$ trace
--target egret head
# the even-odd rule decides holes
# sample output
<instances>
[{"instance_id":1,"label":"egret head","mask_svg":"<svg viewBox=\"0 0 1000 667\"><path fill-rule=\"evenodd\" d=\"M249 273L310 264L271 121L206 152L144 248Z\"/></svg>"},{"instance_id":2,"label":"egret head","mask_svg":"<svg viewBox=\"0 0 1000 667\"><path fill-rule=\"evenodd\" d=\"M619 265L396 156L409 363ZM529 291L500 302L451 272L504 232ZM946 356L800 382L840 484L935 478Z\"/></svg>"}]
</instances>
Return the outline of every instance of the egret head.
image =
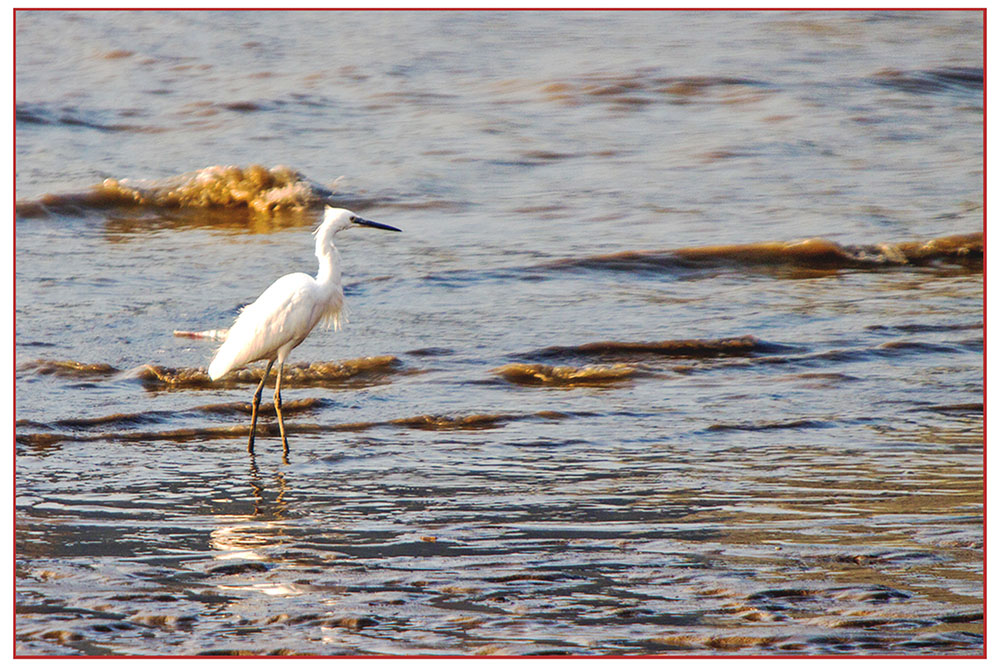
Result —
<instances>
[{"instance_id":1,"label":"egret head","mask_svg":"<svg viewBox=\"0 0 1000 667\"><path fill-rule=\"evenodd\" d=\"M393 231L402 231L394 227L366 219L346 209L326 206L323 221L317 231L317 237L326 237L332 239L333 235L345 229L355 226L364 226Z\"/></svg>"}]
</instances>

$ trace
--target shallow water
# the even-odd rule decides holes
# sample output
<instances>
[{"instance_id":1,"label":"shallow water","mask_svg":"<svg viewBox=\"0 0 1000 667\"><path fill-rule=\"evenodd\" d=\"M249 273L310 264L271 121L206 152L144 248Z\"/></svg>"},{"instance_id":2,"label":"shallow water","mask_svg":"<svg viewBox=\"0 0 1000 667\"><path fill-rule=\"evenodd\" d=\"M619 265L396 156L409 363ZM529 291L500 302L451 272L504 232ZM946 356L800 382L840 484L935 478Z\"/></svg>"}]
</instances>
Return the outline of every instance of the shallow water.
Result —
<instances>
[{"instance_id":1,"label":"shallow water","mask_svg":"<svg viewBox=\"0 0 1000 667\"><path fill-rule=\"evenodd\" d=\"M983 651L982 14L975 12L511 13L17 12L16 417L17 653L22 654L731 654L978 654ZM236 313L280 274L313 268L311 231L326 199L404 229L404 234L355 231L338 236L351 318L344 331L317 331L293 353L284 396L291 451L284 460L271 405L265 406L254 458L244 449L257 366L212 384L203 371ZM216 339L173 334L210 331Z\"/></svg>"}]
</instances>

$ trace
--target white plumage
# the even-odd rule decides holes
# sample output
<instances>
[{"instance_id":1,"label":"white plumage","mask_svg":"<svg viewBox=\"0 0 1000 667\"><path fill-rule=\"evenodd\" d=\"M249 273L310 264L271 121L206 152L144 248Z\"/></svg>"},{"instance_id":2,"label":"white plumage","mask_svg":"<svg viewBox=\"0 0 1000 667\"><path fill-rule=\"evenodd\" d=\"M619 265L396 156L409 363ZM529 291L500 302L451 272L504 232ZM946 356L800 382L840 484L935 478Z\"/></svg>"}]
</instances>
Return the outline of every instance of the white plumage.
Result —
<instances>
[{"instance_id":1,"label":"white plumage","mask_svg":"<svg viewBox=\"0 0 1000 667\"><path fill-rule=\"evenodd\" d=\"M289 353L305 339L316 325L322 322L339 327L345 316L339 254L333 242L334 235L354 224L397 231L397 228L366 220L345 209L337 209L328 206L325 210L324 220L315 232L316 244L315 252L320 268L315 278L303 273L288 274L278 279L260 295L256 301L243 309L230 329L226 339L209 366L209 377L214 381L232 370L259 360L268 360L268 366L254 396L248 449L252 454L258 406L262 390L274 361L278 362L275 396L275 406L284 448L287 453L287 441L280 406L280 393L282 370Z\"/></svg>"},{"instance_id":2,"label":"white plumage","mask_svg":"<svg viewBox=\"0 0 1000 667\"><path fill-rule=\"evenodd\" d=\"M315 326L324 320L339 323L343 305L343 297L339 274L334 282L324 283L304 273L294 273L279 278L252 303L244 308L232 326L224 343L209 366L209 375L212 380L219 379L231 370L262 359L275 359L282 364L289 352L303 341Z\"/></svg>"}]
</instances>

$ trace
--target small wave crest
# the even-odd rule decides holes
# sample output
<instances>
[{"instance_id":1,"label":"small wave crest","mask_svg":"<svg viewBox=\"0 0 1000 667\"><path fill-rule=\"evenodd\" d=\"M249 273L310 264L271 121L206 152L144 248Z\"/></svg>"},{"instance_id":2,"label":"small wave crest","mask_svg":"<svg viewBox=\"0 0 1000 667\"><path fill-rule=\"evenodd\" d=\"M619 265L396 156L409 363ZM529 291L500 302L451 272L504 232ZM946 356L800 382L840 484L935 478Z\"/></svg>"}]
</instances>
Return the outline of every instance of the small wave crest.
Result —
<instances>
[{"instance_id":1,"label":"small wave crest","mask_svg":"<svg viewBox=\"0 0 1000 667\"><path fill-rule=\"evenodd\" d=\"M106 132L147 133L158 133L166 131L162 128L117 121L110 117L115 115L108 111L86 110L68 106L57 107L38 103L17 103L15 109L15 120L18 124L41 125L60 125L69 127L86 128Z\"/></svg>"},{"instance_id":2,"label":"small wave crest","mask_svg":"<svg viewBox=\"0 0 1000 667\"><path fill-rule=\"evenodd\" d=\"M604 341L572 346L552 346L533 351L524 356L533 359L597 358L607 358L631 360L639 360L651 357L700 358L735 356L749 356L754 354L774 351L780 347L762 341L750 335L733 338L711 339L687 339L644 342ZM621 365L609 367L611 373L620 372Z\"/></svg>"},{"instance_id":3,"label":"small wave crest","mask_svg":"<svg viewBox=\"0 0 1000 667\"><path fill-rule=\"evenodd\" d=\"M708 426L707 430L712 431L766 431L788 429L803 429L826 428L834 425L830 422L819 419L798 419L787 421L763 421L732 423L718 423Z\"/></svg>"},{"instance_id":4,"label":"small wave crest","mask_svg":"<svg viewBox=\"0 0 1000 667\"><path fill-rule=\"evenodd\" d=\"M946 67L912 71L903 71L895 69L885 69L875 72L870 80L877 85L911 93L924 94L956 92L982 92L984 88L984 69L979 67Z\"/></svg>"},{"instance_id":5,"label":"small wave crest","mask_svg":"<svg viewBox=\"0 0 1000 667\"><path fill-rule=\"evenodd\" d=\"M700 102L733 104L757 101L775 90L773 85L761 80L745 78L712 76L663 76L654 71L641 70L630 73L610 74L596 73L572 79L565 79L540 83L542 93L547 100L569 105L596 103L610 105L616 108L638 108L657 103L687 104L696 100Z\"/></svg>"},{"instance_id":6,"label":"small wave crest","mask_svg":"<svg viewBox=\"0 0 1000 667\"><path fill-rule=\"evenodd\" d=\"M638 373L636 369L626 364L617 364L610 366L595 366L579 367L536 364L511 363L491 371L511 383L522 385L539 385L564 387L595 386L620 383L631 379Z\"/></svg>"},{"instance_id":7,"label":"small wave crest","mask_svg":"<svg viewBox=\"0 0 1000 667\"><path fill-rule=\"evenodd\" d=\"M79 378L99 376L108 376L120 372L117 368L105 363L87 363L70 360L49 360L40 359L20 364L19 371L32 371L37 374Z\"/></svg>"},{"instance_id":8,"label":"small wave crest","mask_svg":"<svg viewBox=\"0 0 1000 667\"><path fill-rule=\"evenodd\" d=\"M413 417L392 420L387 423L423 430L478 430L496 428L510 421L520 418L516 415L492 414L472 414L463 416L431 415L421 415Z\"/></svg>"},{"instance_id":9,"label":"small wave crest","mask_svg":"<svg viewBox=\"0 0 1000 667\"><path fill-rule=\"evenodd\" d=\"M352 384L377 382L398 371L401 364L396 356L384 355L341 361L303 363L286 365L283 372L283 382L288 386L317 386L348 383ZM147 365L140 368L137 375L144 385L153 388L205 388L259 383L265 368L244 368L230 372L225 377L213 382L204 368L171 368L152 365Z\"/></svg>"}]
</instances>

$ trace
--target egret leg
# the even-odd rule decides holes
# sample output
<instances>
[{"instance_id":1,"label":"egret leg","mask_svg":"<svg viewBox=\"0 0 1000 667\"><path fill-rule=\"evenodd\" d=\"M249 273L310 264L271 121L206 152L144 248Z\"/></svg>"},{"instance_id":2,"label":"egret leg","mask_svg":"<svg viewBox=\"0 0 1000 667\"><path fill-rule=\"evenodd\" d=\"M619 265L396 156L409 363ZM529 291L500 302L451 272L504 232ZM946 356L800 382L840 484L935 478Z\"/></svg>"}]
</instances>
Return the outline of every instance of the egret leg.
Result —
<instances>
[{"instance_id":1,"label":"egret leg","mask_svg":"<svg viewBox=\"0 0 1000 667\"><path fill-rule=\"evenodd\" d=\"M260 382L254 394L252 404L252 410L251 423L248 444L248 452L253 455L254 452L255 429L257 421L259 404L261 399L263 388L271 370L274 360L270 360Z\"/></svg>"},{"instance_id":2,"label":"egret leg","mask_svg":"<svg viewBox=\"0 0 1000 667\"><path fill-rule=\"evenodd\" d=\"M277 375L274 398L274 402L275 410L277 415L284 453L287 457L288 451L288 446L281 408L281 385L284 361L280 361Z\"/></svg>"}]
</instances>

